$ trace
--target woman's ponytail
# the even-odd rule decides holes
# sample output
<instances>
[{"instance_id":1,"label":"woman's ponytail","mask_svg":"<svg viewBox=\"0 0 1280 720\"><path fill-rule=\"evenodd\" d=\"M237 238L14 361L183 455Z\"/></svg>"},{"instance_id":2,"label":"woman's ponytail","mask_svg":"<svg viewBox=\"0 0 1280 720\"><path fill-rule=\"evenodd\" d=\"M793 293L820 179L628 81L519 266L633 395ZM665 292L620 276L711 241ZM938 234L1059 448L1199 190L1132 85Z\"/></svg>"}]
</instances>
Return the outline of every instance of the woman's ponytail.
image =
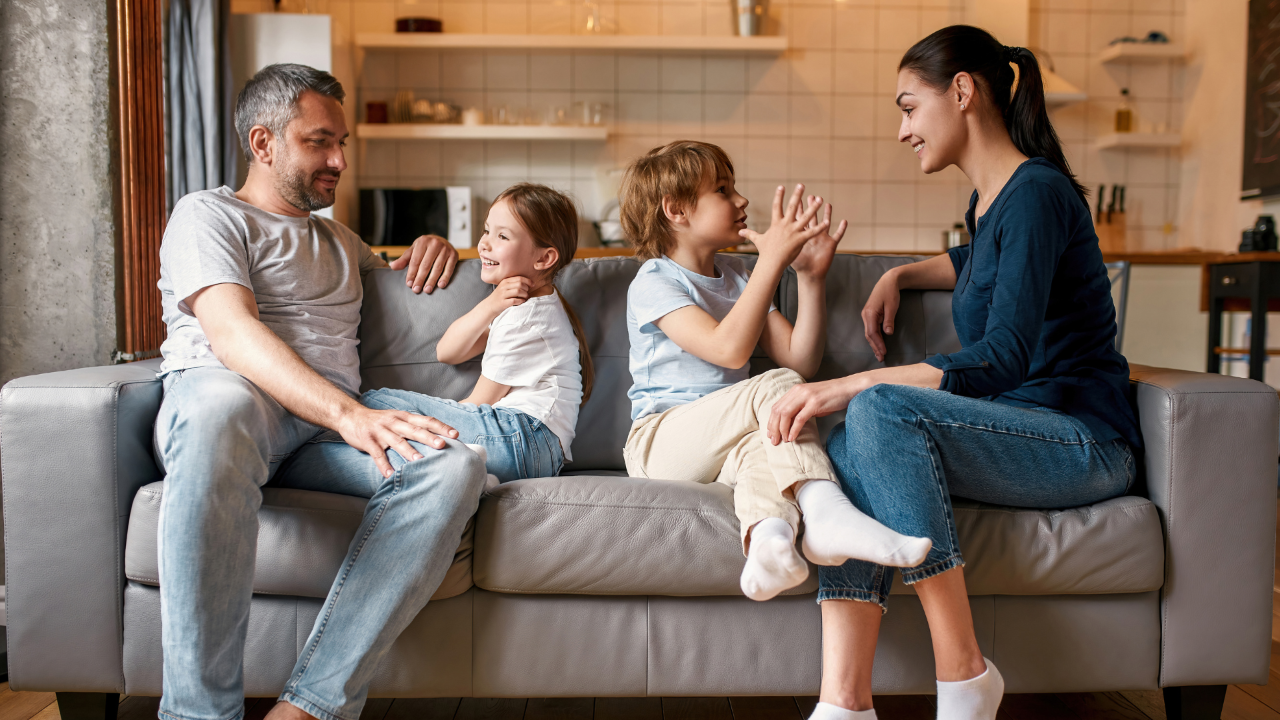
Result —
<instances>
[{"instance_id":1,"label":"woman's ponytail","mask_svg":"<svg viewBox=\"0 0 1280 720\"><path fill-rule=\"evenodd\" d=\"M939 30L920 41L907 51L899 65L899 70L909 69L929 85L941 91L949 87L958 73L968 72L980 89L986 93L1004 121L1014 145L1024 156L1044 158L1069 178L1081 201L1086 203L1087 190L1075 179L1063 152L1060 141L1048 117L1042 78L1038 62L1033 53L1024 48L1004 46L985 30L970 26L956 25ZM1018 67L1015 89L1015 76L1011 64Z\"/></svg>"}]
</instances>

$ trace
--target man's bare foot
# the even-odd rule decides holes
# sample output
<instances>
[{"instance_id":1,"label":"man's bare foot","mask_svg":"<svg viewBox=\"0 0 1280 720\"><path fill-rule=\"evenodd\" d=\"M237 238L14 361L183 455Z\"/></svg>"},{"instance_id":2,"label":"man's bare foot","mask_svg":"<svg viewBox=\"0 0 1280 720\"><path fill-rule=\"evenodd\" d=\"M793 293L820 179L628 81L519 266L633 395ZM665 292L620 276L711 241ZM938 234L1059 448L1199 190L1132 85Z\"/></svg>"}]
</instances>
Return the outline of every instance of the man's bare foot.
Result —
<instances>
[{"instance_id":1,"label":"man's bare foot","mask_svg":"<svg viewBox=\"0 0 1280 720\"><path fill-rule=\"evenodd\" d=\"M299 708L287 702L279 701L267 715L265 720L318 720Z\"/></svg>"}]
</instances>

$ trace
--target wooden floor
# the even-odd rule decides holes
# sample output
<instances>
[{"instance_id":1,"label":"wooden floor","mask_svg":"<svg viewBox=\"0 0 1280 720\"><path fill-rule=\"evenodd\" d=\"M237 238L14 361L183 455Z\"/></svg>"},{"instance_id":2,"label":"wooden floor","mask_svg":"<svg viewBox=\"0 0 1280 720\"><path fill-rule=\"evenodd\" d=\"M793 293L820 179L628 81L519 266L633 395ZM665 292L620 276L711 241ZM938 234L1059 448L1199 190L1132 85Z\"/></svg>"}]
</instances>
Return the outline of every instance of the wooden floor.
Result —
<instances>
[{"instance_id":1,"label":"wooden floor","mask_svg":"<svg viewBox=\"0 0 1280 720\"><path fill-rule=\"evenodd\" d=\"M360 720L804 720L818 699L814 697L738 697L730 698L429 699L375 699L368 701ZM1130 691L1098 693L1006 695L998 715L999 720L1166 720L1160 691ZM1273 616L1270 682L1266 685L1236 685L1228 688L1222 720L1280 720L1280 587L1273 590ZM61 720L53 693L14 692L4 683L0 685L0 720ZM880 720L933 720L936 714L933 696L877 696L874 703ZM150 697L122 696L117 720L155 720L159 699ZM275 703L273 698L246 699L246 720L261 720ZM1277 541L1277 567L1280 571L1280 537Z\"/></svg>"}]
</instances>

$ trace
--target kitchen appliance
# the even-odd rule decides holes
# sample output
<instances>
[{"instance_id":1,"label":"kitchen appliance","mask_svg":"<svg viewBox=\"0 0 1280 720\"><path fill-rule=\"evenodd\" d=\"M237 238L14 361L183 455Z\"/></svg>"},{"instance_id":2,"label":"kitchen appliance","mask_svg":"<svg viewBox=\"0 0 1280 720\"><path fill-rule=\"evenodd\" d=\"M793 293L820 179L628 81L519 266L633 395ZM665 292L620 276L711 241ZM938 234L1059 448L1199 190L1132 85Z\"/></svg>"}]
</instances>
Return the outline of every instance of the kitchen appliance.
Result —
<instances>
[{"instance_id":1,"label":"kitchen appliance","mask_svg":"<svg viewBox=\"0 0 1280 720\"><path fill-rule=\"evenodd\" d=\"M442 21L434 18L414 17L405 17L396 19L396 32L400 33L419 32L427 32L438 33L442 32Z\"/></svg>"},{"instance_id":2,"label":"kitchen appliance","mask_svg":"<svg viewBox=\"0 0 1280 720\"><path fill-rule=\"evenodd\" d=\"M970 240L970 236L964 223L956 222L951 229L942 231L942 247L944 251L954 248L969 244Z\"/></svg>"},{"instance_id":3,"label":"kitchen appliance","mask_svg":"<svg viewBox=\"0 0 1280 720\"><path fill-rule=\"evenodd\" d=\"M411 245L416 238L422 235L433 234L446 238L453 247L467 248L472 246L472 194L470 186L452 186L441 188L415 189L385 188L361 188L360 193L360 236L371 246L389 245L398 246Z\"/></svg>"}]
</instances>

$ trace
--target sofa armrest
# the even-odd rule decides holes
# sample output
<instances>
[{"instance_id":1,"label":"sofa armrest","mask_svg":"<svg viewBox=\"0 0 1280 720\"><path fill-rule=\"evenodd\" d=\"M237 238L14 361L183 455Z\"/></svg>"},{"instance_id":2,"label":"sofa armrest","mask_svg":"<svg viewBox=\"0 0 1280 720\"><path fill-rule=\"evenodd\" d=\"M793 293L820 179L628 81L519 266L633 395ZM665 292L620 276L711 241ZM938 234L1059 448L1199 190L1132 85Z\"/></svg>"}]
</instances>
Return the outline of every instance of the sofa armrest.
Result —
<instances>
[{"instance_id":1,"label":"sofa armrest","mask_svg":"<svg viewBox=\"0 0 1280 720\"><path fill-rule=\"evenodd\" d=\"M137 488L161 478L152 453L153 426L162 397L162 383L156 379L158 360L144 363L90 368L25 377L9 382L0 393L0 474L3 478L9 672L12 689L118 693L124 690L122 654L123 551L128 515Z\"/></svg>"},{"instance_id":2,"label":"sofa armrest","mask_svg":"<svg viewBox=\"0 0 1280 720\"><path fill-rule=\"evenodd\" d=\"M1252 380L1134 365L1131 369L1144 444L1147 487L1150 499L1159 509L1165 529L1166 569L1161 603L1162 635L1160 685L1164 687L1268 682L1277 500L1277 458L1280 451L1280 407L1275 389Z\"/></svg>"}]
</instances>

